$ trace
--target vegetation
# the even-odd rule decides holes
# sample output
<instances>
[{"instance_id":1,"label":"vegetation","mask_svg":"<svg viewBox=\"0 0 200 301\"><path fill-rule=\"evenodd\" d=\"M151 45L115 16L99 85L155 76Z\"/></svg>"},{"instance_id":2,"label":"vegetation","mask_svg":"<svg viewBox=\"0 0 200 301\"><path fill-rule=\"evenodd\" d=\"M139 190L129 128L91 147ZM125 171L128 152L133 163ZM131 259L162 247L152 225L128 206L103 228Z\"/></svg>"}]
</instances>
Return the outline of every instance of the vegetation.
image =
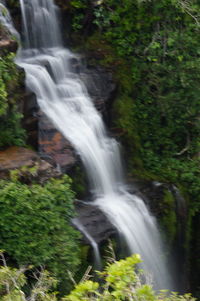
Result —
<instances>
[{"instance_id":1,"label":"vegetation","mask_svg":"<svg viewBox=\"0 0 200 301\"><path fill-rule=\"evenodd\" d=\"M19 103L21 96L20 94L21 78L23 78L22 73L17 67L13 61L14 57L14 53L9 53L9 54L0 58L0 148L12 145L16 145L20 146L25 144L25 130L22 128L21 123L22 115L19 110Z\"/></svg>"},{"instance_id":2,"label":"vegetation","mask_svg":"<svg viewBox=\"0 0 200 301\"><path fill-rule=\"evenodd\" d=\"M140 262L140 258L139 255L134 255L123 260L109 264L107 266L103 272L99 273L102 280L102 285L91 280L85 279L88 275L84 277L83 281L76 285L74 290L67 296L62 298L62 301L93 301L97 300L108 301L118 300L147 301L196 301L192 296L188 294L181 296L175 293L169 294L165 291L155 294L151 286L141 283L139 276L135 273L136 264ZM1 254L4 264L4 266L0 268L0 293L2 301L24 301L28 300L33 301L53 301L60 300L52 290L56 283L56 280L50 276L48 272L43 270L38 273L38 275L35 274L36 281L33 287L29 292L28 297L24 294L23 288L27 281L24 272L24 268L17 270L8 267L2 254Z\"/></svg>"},{"instance_id":3,"label":"vegetation","mask_svg":"<svg viewBox=\"0 0 200 301\"><path fill-rule=\"evenodd\" d=\"M66 175L61 179L53 179L49 181L43 186L36 184L28 185L16 182L0 180L0 242L1 248L5 249L10 261L18 265L33 265L36 267L44 266L60 279L60 281L68 279L67 269L74 273L78 267L79 261L79 233L69 224L74 214L73 202L74 198L74 194L70 188L70 180Z\"/></svg>"}]
</instances>

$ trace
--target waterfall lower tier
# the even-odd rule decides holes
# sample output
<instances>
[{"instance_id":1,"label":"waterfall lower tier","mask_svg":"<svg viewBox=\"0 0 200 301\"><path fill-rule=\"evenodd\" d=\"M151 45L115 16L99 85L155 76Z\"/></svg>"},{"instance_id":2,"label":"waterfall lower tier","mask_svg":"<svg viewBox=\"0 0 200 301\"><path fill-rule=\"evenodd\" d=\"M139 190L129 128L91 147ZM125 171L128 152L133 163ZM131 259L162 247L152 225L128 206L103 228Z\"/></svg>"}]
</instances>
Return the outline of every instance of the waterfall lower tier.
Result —
<instances>
[{"instance_id":1,"label":"waterfall lower tier","mask_svg":"<svg viewBox=\"0 0 200 301\"><path fill-rule=\"evenodd\" d=\"M20 0L24 26L24 48L19 51L16 63L26 71L26 87L36 94L38 103L41 109L54 124L57 128L71 143L83 162L90 182L90 187L93 197L93 202L100 208L123 237L131 253L139 252L143 260L142 266L152 277L155 289L171 289L169 273L164 259L160 236L155 220L149 212L142 199L129 193L124 182L118 142L108 136L101 117L95 108L78 74L74 72L71 62L80 58L63 47L59 30L58 11L52 0Z\"/></svg>"},{"instance_id":2,"label":"waterfall lower tier","mask_svg":"<svg viewBox=\"0 0 200 301\"><path fill-rule=\"evenodd\" d=\"M141 255L143 261L140 267L144 270L146 280L154 285L155 288L163 289L166 288L171 288L171 285L169 275L165 265L165 260L162 253L163 249L161 243L160 235L154 218L149 213L143 201L135 195L130 195L127 191L123 191L120 193L107 195L101 198L95 200L95 204L101 209L118 231L127 245L130 254L137 253Z\"/></svg>"}]
</instances>

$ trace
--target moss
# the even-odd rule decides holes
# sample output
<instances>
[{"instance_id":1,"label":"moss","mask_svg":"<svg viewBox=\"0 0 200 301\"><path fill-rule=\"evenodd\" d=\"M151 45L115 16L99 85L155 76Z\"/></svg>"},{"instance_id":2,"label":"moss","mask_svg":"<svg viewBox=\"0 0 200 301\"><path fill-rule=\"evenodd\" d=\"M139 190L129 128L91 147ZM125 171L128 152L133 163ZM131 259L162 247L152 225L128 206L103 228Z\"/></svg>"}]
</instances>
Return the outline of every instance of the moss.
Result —
<instances>
[{"instance_id":1,"label":"moss","mask_svg":"<svg viewBox=\"0 0 200 301\"><path fill-rule=\"evenodd\" d=\"M20 106L22 90L24 79L24 73L15 65L14 61L15 53L10 53L7 55L2 57L0 61L0 115L0 149L12 145L16 145L21 146L25 144L25 132L21 124L22 115L20 111Z\"/></svg>"},{"instance_id":2,"label":"moss","mask_svg":"<svg viewBox=\"0 0 200 301\"><path fill-rule=\"evenodd\" d=\"M74 276L75 279L77 283L81 280L87 269L91 264L91 262L89 262L89 256L90 248L92 248L88 245L81 245L80 248L79 258L81 263L80 263L78 271Z\"/></svg>"},{"instance_id":3,"label":"moss","mask_svg":"<svg viewBox=\"0 0 200 301\"><path fill-rule=\"evenodd\" d=\"M19 181L23 183L24 181L27 185L28 182L33 183L34 177L38 176L39 166L38 162L35 162L35 165L31 167L30 167L26 165L21 166L19 169L15 169L10 171L10 177L11 181L15 182Z\"/></svg>"},{"instance_id":4,"label":"moss","mask_svg":"<svg viewBox=\"0 0 200 301\"><path fill-rule=\"evenodd\" d=\"M160 220L161 226L167 238L168 246L171 247L176 237L177 229L177 224L176 207L175 200L173 194L167 189L166 188L164 192L163 203L162 202L163 209L162 216Z\"/></svg>"},{"instance_id":5,"label":"moss","mask_svg":"<svg viewBox=\"0 0 200 301\"><path fill-rule=\"evenodd\" d=\"M87 193L87 182L85 174L81 165L76 165L73 169L70 174L73 179L72 188L76 193L78 199L84 199Z\"/></svg>"}]
</instances>

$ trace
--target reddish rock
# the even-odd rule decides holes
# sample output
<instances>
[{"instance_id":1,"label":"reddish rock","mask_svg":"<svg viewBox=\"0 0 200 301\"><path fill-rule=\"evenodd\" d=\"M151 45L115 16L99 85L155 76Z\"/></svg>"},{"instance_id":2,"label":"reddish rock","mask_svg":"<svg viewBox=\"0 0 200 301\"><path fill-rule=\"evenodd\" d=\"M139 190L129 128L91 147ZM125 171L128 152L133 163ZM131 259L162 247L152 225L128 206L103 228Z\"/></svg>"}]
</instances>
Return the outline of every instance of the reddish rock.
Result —
<instances>
[{"instance_id":1,"label":"reddish rock","mask_svg":"<svg viewBox=\"0 0 200 301\"><path fill-rule=\"evenodd\" d=\"M16 52L18 47L18 44L16 40L12 38L12 36L4 26L1 26L0 29L0 55L4 55L10 52Z\"/></svg>"},{"instance_id":2,"label":"reddish rock","mask_svg":"<svg viewBox=\"0 0 200 301\"><path fill-rule=\"evenodd\" d=\"M33 166L38 157L36 153L33 151L32 150L21 147L19 147L13 146L15 147L11 147L4 151L0 151L0 173L4 172L8 170L17 169L25 165L30 167Z\"/></svg>"},{"instance_id":3,"label":"reddish rock","mask_svg":"<svg viewBox=\"0 0 200 301\"><path fill-rule=\"evenodd\" d=\"M35 151L22 147L18 147L14 146L16 147L11 147L3 151L0 151L0 178L8 178L11 170L18 170L20 179L25 182L31 182L35 180L40 183L44 182L48 179L52 177L56 177L60 176L60 172L53 167L52 165L45 161L40 159L40 158ZM30 168L34 167L34 169Z\"/></svg>"},{"instance_id":4,"label":"reddish rock","mask_svg":"<svg viewBox=\"0 0 200 301\"><path fill-rule=\"evenodd\" d=\"M52 162L58 166L59 166L62 171L64 171L68 168L72 166L76 161L75 155L69 142L65 139L61 133L56 130L54 126L45 115L41 112L39 114L39 138L38 142L39 146L39 152L47 161Z\"/></svg>"},{"instance_id":5,"label":"reddish rock","mask_svg":"<svg viewBox=\"0 0 200 301\"><path fill-rule=\"evenodd\" d=\"M61 171L64 172L75 164L77 160L74 150L70 144L48 119L45 114L41 112L37 104L36 97L30 93L26 95L26 99L24 103L24 125L28 134L28 143L38 150L41 157L55 166L59 167ZM76 60L71 64L75 70L80 69L78 72L88 91L96 107L102 114L105 120L109 121L109 108L115 94L116 86L112 79L112 75L100 67L92 68L94 67L86 68L80 65L80 61Z\"/></svg>"}]
</instances>

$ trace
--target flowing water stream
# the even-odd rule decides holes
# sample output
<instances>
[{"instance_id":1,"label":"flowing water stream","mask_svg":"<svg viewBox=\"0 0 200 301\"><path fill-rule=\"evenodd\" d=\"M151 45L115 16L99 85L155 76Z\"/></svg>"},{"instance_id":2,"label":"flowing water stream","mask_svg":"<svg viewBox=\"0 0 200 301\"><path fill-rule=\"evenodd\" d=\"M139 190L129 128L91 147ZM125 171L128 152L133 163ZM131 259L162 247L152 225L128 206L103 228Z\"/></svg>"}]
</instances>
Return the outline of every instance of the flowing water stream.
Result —
<instances>
[{"instance_id":1,"label":"flowing water stream","mask_svg":"<svg viewBox=\"0 0 200 301\"><path fill-rule=\"evenodd\" d=\"M99 250L98 245L91 235L89 234L87 230L80 222L78 218L74 218L72 222L74 222L73 223L79 231L83 234L90 244L92 246L94 254L94 259L95 269L100 270L101 270L102 266L101 262L101 258Z\"/></svg>"},{"instance_id":2,"label":"flowing water stream","mask_svg":"<svg viewBox=\"0 0 200 301\"><path fill-rule=\"evenodd\" d=\"M36 94L38 103L41 109L54 124L57 128L71 143L83 162L89 179L94 204L100 208L116 228L125 241L130 253L139 253L143 259L142 268L152 276L155 289L161 289L172 288L168 270L164 259L159 231L155 220L147 208L142 199L129 193L124 182L118 143L113 138L109 137L100 115L89 96L87 91L78 74L73 71L72 61L79 60L78 56L63 47L59 26L59 10L52 0L20 0L23 23L23 48L19 50L17 64L24 68L26 73L26 82L27 88Z\"/></svg>"}]
</instances>

